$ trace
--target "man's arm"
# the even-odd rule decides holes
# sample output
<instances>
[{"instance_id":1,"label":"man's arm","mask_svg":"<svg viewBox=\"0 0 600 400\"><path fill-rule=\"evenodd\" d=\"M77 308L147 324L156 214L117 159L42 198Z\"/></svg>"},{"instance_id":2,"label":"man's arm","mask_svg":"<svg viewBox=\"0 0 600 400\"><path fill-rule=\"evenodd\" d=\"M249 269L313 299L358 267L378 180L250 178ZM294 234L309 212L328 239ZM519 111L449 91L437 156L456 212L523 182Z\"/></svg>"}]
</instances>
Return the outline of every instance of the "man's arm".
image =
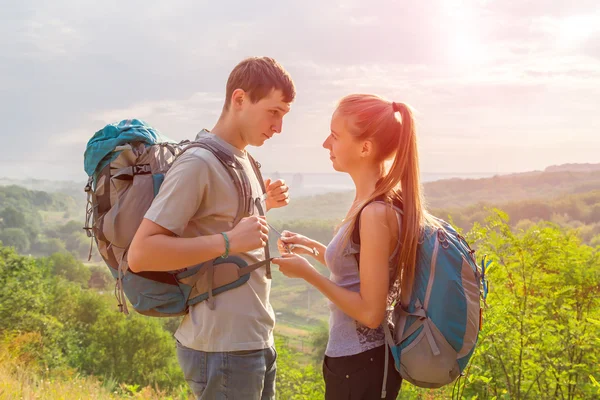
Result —
<instances>
[{"instance_id":1,"label":"man's arm","mask_svg":"<svg viewBox=\"0 0 600 400\"><path fill-rule=\"evenodd\" d=\"M192 238L183 238L177 237L170 231L148 219L144 219L133 240L128 253L129 268L134 272L147 271L168 271L180 269L196 265L217 257L225 253L225 242L223 236L219 234Z\"/></svg>"},{"instance_id":2,"label":"man's arm","mask_svg":"<svg viewBox=\"0 0 600 400\"><path fill-rule=\"evenodd\" d=\"M187 238L176 237L172 232L148 219L144 219L134 237L128 253L128 261L129 267L133 272L148 271L170 271L193 266L218 257L225 253L226 248L224 236L219 234ZM229 253L234 254L254 250L265 246L268 236L268 226L264 217L254 216L242 219L231 231L226 232L230 243Z\"/></svg>"},{"instance_id":3,"label":"man's arm","mask_svg":"<svg viewBox=\"0 0 600 400\"><path fill-rule=\"evenodd\" d=\"M129 267L133 272L146 271L171 271L189 267L215 258L225 253L225 238L220 234L208 235L191 238L182 238L184 230L199 208L203 206L204 195L208 189L212 174L216 173L214 166L202 154L209 158L214 156L205 150L197 150L195 156L190 150L177 159L167 174L158 194L146 214L132 241L128 254ZM252 217L242 219L232 230L226 233L230 243L229 253L239 253L249 251L264 246L268 232L265 218Z\"/></svg>"}]
</instances>

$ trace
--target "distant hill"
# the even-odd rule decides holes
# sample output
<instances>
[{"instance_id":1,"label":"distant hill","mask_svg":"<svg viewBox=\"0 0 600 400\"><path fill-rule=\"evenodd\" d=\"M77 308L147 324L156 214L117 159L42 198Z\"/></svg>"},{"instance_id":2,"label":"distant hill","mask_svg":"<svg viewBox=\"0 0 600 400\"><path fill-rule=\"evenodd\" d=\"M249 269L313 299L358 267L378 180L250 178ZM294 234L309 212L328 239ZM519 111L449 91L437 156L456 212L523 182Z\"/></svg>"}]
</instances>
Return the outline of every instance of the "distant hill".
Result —
<instances>
[{"instance_id":1,"label":"distant hill","mask_svg":"<svg viewBox=\"0 0 600 400\"><path fill-rule=\"evenodd\" d=\"M581 193L600 189L600 170L587 172L579 172L564 170L553 172L531 172L480 179L455 179L432 182L424 185L426 200L431 207L462 207L481 202L487 202L496 204L531 199L548 199L563 195Z\"/></svg>"},{"instance_id":2,"label":"distant hill","mask_svg":"<svg viewBox=\"0 0 600 400\"><path fill-rule=\"evenodd\" d=\"M484 202L490 204L501 204L529 200L548 200L561 196L600 190L600 170L588 172L560 171L555 172L539 171L514 174L478 179L450 179L437 181L424 184L424 190L427 203L430 208L439 209L461 208ZM282 220L297 219L327 219L338 220L343 218L354 197L354 192L340 192L293 199L288 207L271 211L270 215Z\"/></svg>"},{"instance_id":3,"label":"distant hill","mask_svg":"<svg viewBox=\"0 0 600 400\"><path fill-rule=\"evenodd\" d=\"M454 178L425 183L424 188L427 203L430 208L460 208L483 202L494 204L502 204L515 201L549 199L564 195L582 193L600 189L600 164L567 164L563 165L551 166L542 171L536 171L474 179ZM299 219L321 219L338 220L342 218L352 201L354 195L352 191L347 191L302 197L293 197L289 207L273 210L268 214L279 220ZM33 180L16 180L0 178L0 185L18 185L32 190L66 194L77 205L73 213L79 220L85 208L84 182Z\"/></svg>"},{"instance_id":4,"label":"distant hill","mask_svg":"<svg viewBox=\"0 0 600 400\"><path fill-rule=\"evenodd\" d=\"M7 186L16 185L34 191L42 191L50 193L61 193L66 194L72 197L77 201L81 201L81 199L85 199L85 191L84 193L85 182L65 181L53 181L38 179L13 179L0 177L0 186Z\"/></svg>"},{"instance_id":5,"label":"distant hill","mask_svg":"<svg viewBox=\"0 0 600 400\"><path fill-rule=\"evenodd\" d=\"M544 171L547 172L563 172L567 171L572 172L587 172L600 171L600 163L593 164L589 163L580 164L576 164L570 163L572 164L565 164L547 167Z\"/></svg>"}]
</instances>

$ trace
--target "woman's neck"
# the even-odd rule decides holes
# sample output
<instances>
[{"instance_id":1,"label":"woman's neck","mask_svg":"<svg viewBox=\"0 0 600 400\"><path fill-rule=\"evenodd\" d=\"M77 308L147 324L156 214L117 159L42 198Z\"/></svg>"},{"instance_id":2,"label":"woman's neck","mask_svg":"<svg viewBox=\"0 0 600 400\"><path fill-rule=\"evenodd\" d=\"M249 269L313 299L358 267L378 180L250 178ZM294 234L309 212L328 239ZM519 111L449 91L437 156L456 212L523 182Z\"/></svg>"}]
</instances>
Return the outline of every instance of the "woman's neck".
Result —
<instances>
[{"instance_id":1,"label":"woman's neck","mask_svg":"<svg viewBox=\"0 0 600 400\"><path fill-rule=\"evenodd\" d=\"M375 190L377 183L382 176L382 170L378 165L366 168L357 168L357 170L350 174L355 186L355 197L354 202L358 204L367 200Z\"/></svg>"}]
</instances>

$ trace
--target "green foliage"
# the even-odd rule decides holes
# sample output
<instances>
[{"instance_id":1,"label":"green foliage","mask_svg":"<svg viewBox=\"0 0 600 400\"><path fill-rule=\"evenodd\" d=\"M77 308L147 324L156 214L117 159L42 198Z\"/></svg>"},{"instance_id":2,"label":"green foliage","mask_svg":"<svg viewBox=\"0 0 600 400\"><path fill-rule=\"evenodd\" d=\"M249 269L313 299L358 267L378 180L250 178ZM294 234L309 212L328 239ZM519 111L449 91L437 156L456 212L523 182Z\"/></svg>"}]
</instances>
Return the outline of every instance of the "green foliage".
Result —
<instances>
[{"instance_id":1,"label":"green foliage","mask_svg":"<svg viewBox=\"0 0 600 400\"><path fill-rule=\"evenodd\" d=\"M4 228L20 228L24 226L26 222L25 214L10 205L0 212L0 226Z\"/></svg>"},{"instance_id":2,"label":"green foliage","mask_svg":"<svg viewBox=\"0 0 600 400\"><path fill-rule=\"evenodd\" d=\"M90 274L90 278L88 282L89 288L101 290L108 290L114 288L115 281L107 266L105 265L89 265Z\"/></svg>"},{"instance_id":3,"label":"green foliage","mask_svg":"<svg viewBox=\"0 0 600 400\"><path fill-rule=\"evenodd\" d=\"M476 394L480 398L509 398L513 399L538 398L589 398L593 391L593 383L588 377L600 375L600 355L596 351L600 334L600 326L593 323L600 315L600 249L583 245L574 232L565 232L555 225L547 223L532 226L525 232L513 232L503 214L488 218L485 226L476 226L469 236L479 247L479 254L487 253L495 263L489 273L491 287L481 339L473 361L470 384L465 390L467 398Z\"/></svg>"},{"instance_id":4,"label":"green foliage","mask_svg":"<svg viewBox=\"0 0 600 400\"><path fill-rule=\"evenodd\" d=\"M0 241L7 246L15 247L16 250L20 253L26 253L29 251L31 244L27 234L23 229L11 227L0 230Z\"/></svg>"},{"instance_id":5,"label":"green foliage","mask_svg":"<svg viewBox=\"0 0 600 400\"><path fill-rule=\"evenodd\" d=\"M127 318L123 315L115 312L104 310L89 328L89 341L82 359L81 370L91 374L100 374L117 378L120 382L156 385L163 388L172 388L182 383L182 375L176 360L174 341L170 334L162 328L160 321L156 319L144 317L134 314Z\"/></svg>"},{"instance_id":6,"label":"green foliage","mask_svg":"<svg viewBox=\"0 0 600 400\"><path fill-rule=\"evenodd\" d=\"M132 315L128 318L116 312L111 298L89 290L84 290L81 286L87 286L91 272L70 254L55 254L47 258L34 259L17 255L15 251L6 247L0 247L0 333L19 332L39 332L39 350L35 356L43 366L54 369L72 367L86 373L117 377L121 383L156 385L165 388L172 388L184 383L176 361L174 344L168 331L164 331L161 320Z\"/></svg>"},{"instance_id":7,"label":"green foliage","mask_svg":"<svg viewBox=\"0 0 600 400\"><path fill-rule=\"evenodd\" d=\"M57 240L63 243L66 249L74 254L81 259L87 259L90 248L90 240L84 232L82 228L82 223L78 223L74 221L70 221L65 224L50 228L45 228L45 241Z\"/></svg>"},{"instance_id":8,"label":"green foliage","mask_svg":"<svg viewBox=\"0 0 600 400\"><path fill-rule=\"evenodd\" d=\"M277 399L286 400L320 400L324 398L324 385L320 366L311 365L305 366L301 365L298 360L298 353L285 346L279 338L276 342L276 346L278 354L277 365L277 380L276 384L277 392Z\"/></svg>"},{"instance_id":9,"label":"green foliage","mask_svg":"<svg viewBox=\"0 0 600 400\"><path fill-rule=\"evenodd\" d=\"M65 211L75 206L84 204L82 196L76 199L71 193L67 194L59 193L50 193L47 189L46 191L38 190L30 190L24 187L16 185L10 185L6 186L0 186L0 203L5 207L13 207L27 214L28 210L36 209L48 211ZM81 192L83 195L83 186Z\"/></svg>"},{"instance_id":10,"label":"green foliage","mask_svg":"<svg viewBox=\"0 0 600 400\"><path fill-rule=\"evenodd\" d=\"M64 220L64 216L76 215L79 221L83 221L83 213L85 206L80 197L75 198L64 193L51 193L27 189L14 185L11 186L0 186L0 239L5 245L14 247L21 253L30 253L39 256L47 256L56 252L67 251L72 252L82 259L87 258L90 247L90 241L85 234L82 228L83 222Z\"/></svg>"},{"instance_id":11,"label":"green foliage","mask_svg":"<svg viewBox=\"0 0 600 400\"><path fill-rule=\"evenodd\" d=\"M467 399L577 399L600 398L600 354L596 350L600 344L600 193L597 189L600 176L594 173L585 175L560 172L476 180L455 180L426 185L427 195L433 205L448 208L434 210L434 214L452 221L465 232L479 256L486 254L495 262L489 273L491 287L478 346L468 373L458 384L435 390L425 390L403 383L400 399L434 399L455 397ZM114 280L104 265L85 266L76 259L86 257L90 243L79 223L62 219L74 204L63 196L9 187L0 189L0 268L0 335L5 338L3 343L17 359L30 365L35 373L75 373L102 377L104 388L141 399L147 384L168 391L160 398L184 398L187 390L176 360L172 336L181 318L156 319L133 315L126 317L117 313L112 295ZM310 337L306 336L306 354L297 351L278 338L278 399L323 399L323 390L320 362L327 340L327 327L321 324L328 314L325 298L302 282L286 279L274 269L272 301L280 322L290 326L289 333L313 331ZM330 194L294 201L283 210L273 210L269 221L278 229L299 232L325 243L329 242L352 194ZM502 212L492 210L491 205L505 202ZM473 206L461 209L451 208L462 201ZM41 224L45 217L58 218L52 223ZM28 252L42 257L27 257L17 254ZM569 190L571 194L543 200Z\"/></svg>"},{"instance_id":12,"label":"green foliage","mask_svg":"<svg viewBox=\"0 0 600 400\"><path fill-rule=\"evenodd\" d=\"M322 363L329 338L329 325L322 322L318 326L317 330L313 332L311 336L312 354L312 359L315 364L320 364Z\"/></svg>"},{"instance_id":13,"label":"green foliage","mask_svg":"<svg viewBox=\"0 0 600 400\"><path fill-rule=\"evenodd\" d=\"M521 230L525 230L534 223L542 221L554 222L562 227L577 230L582 240L588 244L596 236L600 234L600 219L598 213L600 206L600 190L580 194L563 196L552 200L545 199L514 202L505 204L500 207L511 217L512 225ZM463 229L468 230L476 223L483 223L493 207L490 203L480 203L461 209L436 209L431 212L445 219L450 214L455 224Z\"/></svg>"},{"instance_id":14,"label":"green foliage","mask_svg":"<svg viewBox=\"0 0 600 400\"><path fill-rule=\"evenodd\" d=\"M56 276L60 276L72 282L78 283L83 287L87 287L91 276L91 272L89 268L85 266L70 253L54 253L48 258L53 267L53 272Z\"/></svg>"}]
</instances>

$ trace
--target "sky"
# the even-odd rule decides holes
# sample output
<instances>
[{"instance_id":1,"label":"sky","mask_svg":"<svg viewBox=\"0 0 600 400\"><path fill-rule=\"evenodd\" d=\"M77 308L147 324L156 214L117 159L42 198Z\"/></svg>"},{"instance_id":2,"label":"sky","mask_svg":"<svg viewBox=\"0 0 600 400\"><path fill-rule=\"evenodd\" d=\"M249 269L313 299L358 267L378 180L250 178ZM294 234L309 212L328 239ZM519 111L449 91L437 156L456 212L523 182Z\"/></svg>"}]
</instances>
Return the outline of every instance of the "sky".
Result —
<instances>
[{"instance_id":1,"label":"sky","mask_svg":"<svg viewBox=\"0 0 600 400\"><path fill-rule=\"evenodd\" d=\"M289 71L296 84L297 98L283 123L283 131L260 148L249 149L267 171L292 172L333 172L328 154L320 145L329 133L330 118L338 99L350 93L375 93L389 99L410 104L416 111L421 170L430 173L503 173L538 170L554 164L600 162L600 3L596 0L425 0L417 2L385 0L221 1L180 0L74 1L8 0L0 14L0 113L3 123L0 132L0 177L84 181L83 154L87 140L107 123L140 117L174 140L191 139L203 128L213 128L222 108L228 74L245 56L273 56Z\"/></svg>"}]
</instances>

